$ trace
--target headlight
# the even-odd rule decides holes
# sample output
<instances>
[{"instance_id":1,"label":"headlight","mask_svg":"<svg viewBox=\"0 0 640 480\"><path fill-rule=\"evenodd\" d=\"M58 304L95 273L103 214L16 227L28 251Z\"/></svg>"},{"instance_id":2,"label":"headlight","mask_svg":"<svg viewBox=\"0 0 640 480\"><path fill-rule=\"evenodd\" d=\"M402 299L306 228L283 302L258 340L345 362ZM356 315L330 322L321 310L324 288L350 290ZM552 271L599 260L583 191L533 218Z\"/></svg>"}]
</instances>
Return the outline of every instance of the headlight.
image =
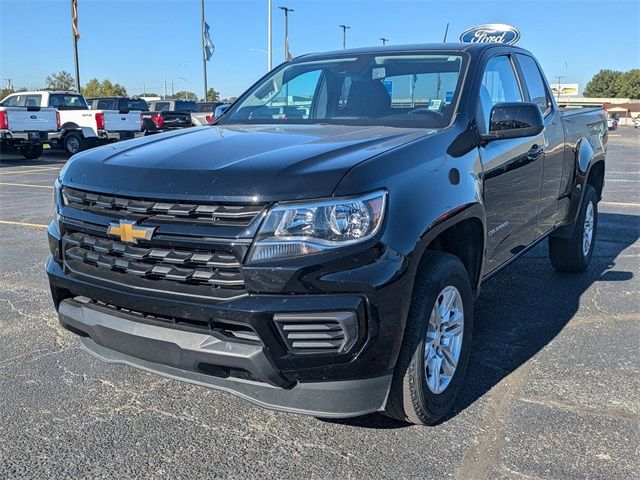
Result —
<instances>
[{"instance_id":1,"label":"headlight","mask_svg":"<svg viewBox=\"0 0 640 480\"><path fill-rule=\"evenodd\" d=\"M59 213L60 209L61 193L61 184L57 178L54 183L53 198L53 204L51 214L52 219L54 219L59 231L60 229L60 217Z\"/></svg>"},{"instance_id":2,"label":"headlight","mask_svg":"<svg viewBox=\"0 0 640 480\"><path fill-rule=\"evenodd\" d=\"M250 261L260 261L306 255L342 247L365 241L373 237L379 230L383 220L386 202L386 191L379 191L367 195L355 197L330 199L310 202L284 203L278 204L270 210L264 223L260 230L250 256Z\"/></svg>"}]
</instances>

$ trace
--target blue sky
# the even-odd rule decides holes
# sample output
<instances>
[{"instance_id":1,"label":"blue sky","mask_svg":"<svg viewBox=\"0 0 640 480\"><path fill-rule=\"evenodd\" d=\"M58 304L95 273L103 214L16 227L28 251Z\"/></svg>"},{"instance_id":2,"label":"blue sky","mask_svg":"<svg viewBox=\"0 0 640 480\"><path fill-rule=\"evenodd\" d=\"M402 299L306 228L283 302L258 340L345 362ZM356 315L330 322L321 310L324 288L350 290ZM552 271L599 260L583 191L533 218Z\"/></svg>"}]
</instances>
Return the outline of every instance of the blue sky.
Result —
<instances>
[{"instance_id":1,"label":"blue sky","mask_svg":"<svg viewBox=\"0 0 640 480\"><path fill-rule=\"evenodd\" d=\"M624 70L640 67L640 0L430 0L412 1L396 0L376 1L354 0L273 0L274 67L283 59L283 16L278 6L285 5L295 9L290 15L290 48L293 55L341 48L342 37L338 24L349 24L348 46L378 45L380 36L389 38L391 44L433 42L442 40L446 22L450 22L449 40L454 40L468 27L483 23L501 22L516 26L523 35L518 45L533 51L552 82L557 74L565 76L563 82L584 84L601 68ZM168 69L168 80L173 80L176 90L188 89L202 95L202 73L199 0L79 0L80 64L82 84L94 77L124 84L130 94L140 94L145 85L147 91L162 92L164 66L184 63ZM8 77L16 87L37 88L43 86L46 74L65 69L73 73L73 60L69 0L0 0L0 84L4 85ZM215 87L224 97L238 95L266 71L267 54L250 49L266 49L266 22L267 0L206 0L206 13L216 51L208 65L209 86Z\"/></svg>"}]
</instances>

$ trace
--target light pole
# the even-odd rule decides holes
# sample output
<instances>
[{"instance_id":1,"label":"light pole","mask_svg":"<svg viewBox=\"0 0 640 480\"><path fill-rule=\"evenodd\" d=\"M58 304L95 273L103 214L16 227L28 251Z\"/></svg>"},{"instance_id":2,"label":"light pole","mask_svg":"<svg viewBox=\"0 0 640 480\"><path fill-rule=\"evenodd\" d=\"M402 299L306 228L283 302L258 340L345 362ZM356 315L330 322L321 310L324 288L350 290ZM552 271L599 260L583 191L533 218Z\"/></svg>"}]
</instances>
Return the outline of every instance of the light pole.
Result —
<instances>
[{"instance_id":1,"label":"light pole","mask_svg":"<svg viewBox=\"0 0 640 480\"><path fill-rule=\"evenodd\" d=\"M342 28L343 32L343 49L346 49L346 30L351 28L350 26L342 24L343 25L339 25L339 28Z\"/></svg>"},{"instance_id":2,"label":"light pole","mask_svg":"<svg viewBox=\"0 0 640 480\"><path fill-rule=\"evenodd\" d=\"M285 18L285 30L284 47L284 51L285 61L289 61L291 57L289 52L288 37L288 16L290 12L294 12L294 9L293 9L286 7L279 7L279 9L283 10Z\"/></svg>"},{"instance_id":3,"label":"light pole","mask_svg":"<svg viewBox=\"0 0 640 480\"><path fill-rule=\"evenodd\" d=\"M268 58L268 71L271 71L272 67L272 9L272 0L267 0L268 6L268 40L267 44Z\"/></svg>"},{"instance_id":4,"label":"light pole","mask_svg":"<svg viewBox=\"0 0 640 480\"><path fill-rule=\"evenodd\" d=\"M186 65L182 63L180 64L176 64L168 65L164 67L164 98L162 99L166 99L167 95L167 69L179 66L184 66Z\"/></svg>"},{"instance_id":5,"label":"light pole","mask_svg":"<svg viewBox=\"0 0 640 480\"><path fill-rule=\"evenodd\" d=\"M382 41L382 45L385 46L386 44L389 40L390 39L383 37L378 38Z\"/></svg>"}]
</instances>

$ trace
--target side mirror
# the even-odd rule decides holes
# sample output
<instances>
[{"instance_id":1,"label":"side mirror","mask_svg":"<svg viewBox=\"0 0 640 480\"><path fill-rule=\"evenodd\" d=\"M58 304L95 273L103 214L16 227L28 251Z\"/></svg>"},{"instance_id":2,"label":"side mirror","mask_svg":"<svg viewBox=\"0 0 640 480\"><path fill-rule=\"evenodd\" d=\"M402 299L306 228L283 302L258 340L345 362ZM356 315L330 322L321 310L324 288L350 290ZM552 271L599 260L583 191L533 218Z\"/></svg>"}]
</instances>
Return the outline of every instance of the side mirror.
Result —
<instances>
[{"instance_id":1,"label":"side mirror","mask_svg":"<svg viewBox=\"0 0 640 480\"><path fill-rule=\"evenodd\" d=\"M223 104L216 107L214 113L214 119L217 120L228 110L231 105L232 104Z\"/></svg>"},{"instance_id":2,"label":"side mirror","mask_svg":"<svg viewBox=\"0 0 640 480\"><path fill-rule=\"evenodd\" d=\"M519 103L500 103L495 105L491 111L489 129L489 133L481 135L482 140L487 141L528 137L537 135L543 131L544 127L544 121L542 113L538 105L533 103Z\"/></svg>"}]
</instances>

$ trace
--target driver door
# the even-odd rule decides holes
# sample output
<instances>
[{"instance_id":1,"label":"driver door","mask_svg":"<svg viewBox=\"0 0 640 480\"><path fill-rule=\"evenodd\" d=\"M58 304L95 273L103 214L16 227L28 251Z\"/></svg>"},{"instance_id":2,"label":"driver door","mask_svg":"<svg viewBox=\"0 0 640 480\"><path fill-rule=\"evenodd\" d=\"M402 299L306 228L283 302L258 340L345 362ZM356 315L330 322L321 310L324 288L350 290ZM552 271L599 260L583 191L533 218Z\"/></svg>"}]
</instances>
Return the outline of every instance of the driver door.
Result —
<instances>
[{"instance_id":1,"label":"driver door","mask_svg":"<svg viewBox=\"0 0 640 480\"><path fill-rule=\"evenodd\" d=\"M487 272L495 270L522 251L534 241L543 170L544 146L543 133L535 136L513 139L505 139L492 141L478 148L484 171L484 199L486 214L487 242L486 248ZM507 102L523 102L525 97L511 57L507 55L498 55L489 59L486 64L480 87L476 118L477 127L480 133L488 133L489 120L492 107L498 103Z\"/></svg>"}]
</instances>

